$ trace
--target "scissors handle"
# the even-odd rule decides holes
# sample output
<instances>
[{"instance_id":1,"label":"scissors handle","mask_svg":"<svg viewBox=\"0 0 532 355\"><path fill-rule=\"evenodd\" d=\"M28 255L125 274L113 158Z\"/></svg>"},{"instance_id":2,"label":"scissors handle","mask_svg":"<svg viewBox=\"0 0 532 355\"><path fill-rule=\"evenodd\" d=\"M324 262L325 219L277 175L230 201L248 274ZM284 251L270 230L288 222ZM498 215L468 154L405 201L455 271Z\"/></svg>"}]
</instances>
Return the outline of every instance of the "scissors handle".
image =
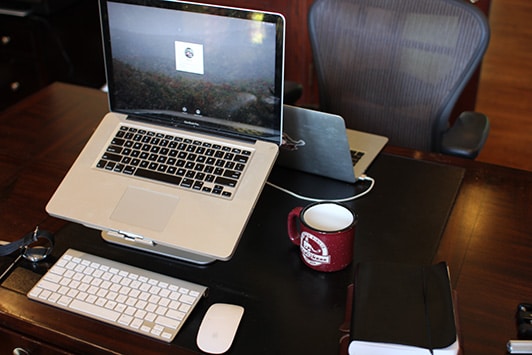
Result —
<instances>
[{"instance_id":1,"label":"scissors handle","mask_svg":"<svg viewBox=\"0 0 532 355\"><path fill-rule=\"evenodd\" d=\"M10 243L0 243L0 256L4 256L9 255L20 249L21 249L42 238L47 240L50 244L52 248L54 244L54 239L52 234L48 231L40 230L37 226L34 231L26 234L20 239Z\"/></svg>"}]
</instances>

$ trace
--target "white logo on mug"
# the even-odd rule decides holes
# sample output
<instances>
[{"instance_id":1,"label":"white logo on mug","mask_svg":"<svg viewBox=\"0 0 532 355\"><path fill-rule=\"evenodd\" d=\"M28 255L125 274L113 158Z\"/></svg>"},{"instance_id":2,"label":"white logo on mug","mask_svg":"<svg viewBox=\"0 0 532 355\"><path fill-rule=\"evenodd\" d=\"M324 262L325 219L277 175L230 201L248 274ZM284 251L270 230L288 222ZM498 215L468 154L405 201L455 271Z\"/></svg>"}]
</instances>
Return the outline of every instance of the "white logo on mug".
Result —
<instances>
[{"instance_id":1,"label":"white logo on mug","mask_svg":"<svg viewBox=\"0 0 532 355\"><path fill-rule=\"evenodd\" d=\"M326 264L330 264L331 258L328 252L327 246L318 238L311 234L307 232L302 232L301 235L300 248L303 257L308 264L315 266Z\"/></svg>"}]
</instances>

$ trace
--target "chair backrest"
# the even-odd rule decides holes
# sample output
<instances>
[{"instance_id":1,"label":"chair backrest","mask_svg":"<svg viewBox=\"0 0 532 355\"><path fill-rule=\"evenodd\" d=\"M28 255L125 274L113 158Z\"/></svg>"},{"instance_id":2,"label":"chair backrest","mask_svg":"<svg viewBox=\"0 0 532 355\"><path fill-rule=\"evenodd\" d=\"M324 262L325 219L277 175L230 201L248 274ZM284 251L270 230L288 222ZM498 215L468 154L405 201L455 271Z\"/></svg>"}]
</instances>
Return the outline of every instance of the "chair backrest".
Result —
<instances>
[{"instance_id":1,"label":"chair backrest","mask_svg":"<svg viewBox=\"0 0 532 355\"><path fill-rule=\"evenodd\" d=\"M449 127L449 116L460 94L482 59L489 41L489 26L482 12L465 0L316 0L309 11L309 31L315 65L318 77L321 109L344 116L347 127L388 136L390 144L428 151L439 151L442 133Z\"/></svg>"}]
</instances>

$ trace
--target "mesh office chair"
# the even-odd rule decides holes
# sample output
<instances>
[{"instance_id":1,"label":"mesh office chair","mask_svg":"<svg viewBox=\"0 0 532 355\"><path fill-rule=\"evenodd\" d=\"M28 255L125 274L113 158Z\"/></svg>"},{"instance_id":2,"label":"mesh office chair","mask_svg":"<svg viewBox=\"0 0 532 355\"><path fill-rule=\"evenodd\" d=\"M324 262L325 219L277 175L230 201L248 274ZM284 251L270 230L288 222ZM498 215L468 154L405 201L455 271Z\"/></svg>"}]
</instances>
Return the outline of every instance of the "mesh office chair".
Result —
<instances>
[{"instance_id":1,"label":"mesh office chair","mask_svg":"<svg viewBox=\"0 0 532 355\"><path fill-rule=\"evenodd\" d=\"M309 32L318 79L320 96L320 109L341 115L349 128L380 134L389 137L389 144L422 150L475 158L484 144L489 132L489 122L486 116L475 112L462 113L451 128L449 122L450 114L463 89L478 66L487 48L489 37L489 26L485 17L477 8L463 0L316 0L309 11Z\"/></svg>"}]
</instances>

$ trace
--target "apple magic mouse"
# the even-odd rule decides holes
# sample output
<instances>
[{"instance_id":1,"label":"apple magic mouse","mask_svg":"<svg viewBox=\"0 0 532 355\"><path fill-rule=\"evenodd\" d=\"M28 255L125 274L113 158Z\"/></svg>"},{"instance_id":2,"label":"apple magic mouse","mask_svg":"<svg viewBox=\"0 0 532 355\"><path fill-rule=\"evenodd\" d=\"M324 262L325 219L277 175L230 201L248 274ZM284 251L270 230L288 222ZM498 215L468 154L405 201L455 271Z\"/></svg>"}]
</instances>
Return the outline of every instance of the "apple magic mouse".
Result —
<instances>
[{"instance_id":1,"label":"apple magic mouse","mask_svg":"<svg viewBox=\"0 0 532 355\"><path fill-rule=\"evenodd\" d=\"M198 332L196 341L199 348L206 353L217 354L225 353L231 346L235 335L244 312L244 308L240 306L236 305L221 303L217 303L210 306L205 315L200 325Z\"/></svg>"}]
</instances>

